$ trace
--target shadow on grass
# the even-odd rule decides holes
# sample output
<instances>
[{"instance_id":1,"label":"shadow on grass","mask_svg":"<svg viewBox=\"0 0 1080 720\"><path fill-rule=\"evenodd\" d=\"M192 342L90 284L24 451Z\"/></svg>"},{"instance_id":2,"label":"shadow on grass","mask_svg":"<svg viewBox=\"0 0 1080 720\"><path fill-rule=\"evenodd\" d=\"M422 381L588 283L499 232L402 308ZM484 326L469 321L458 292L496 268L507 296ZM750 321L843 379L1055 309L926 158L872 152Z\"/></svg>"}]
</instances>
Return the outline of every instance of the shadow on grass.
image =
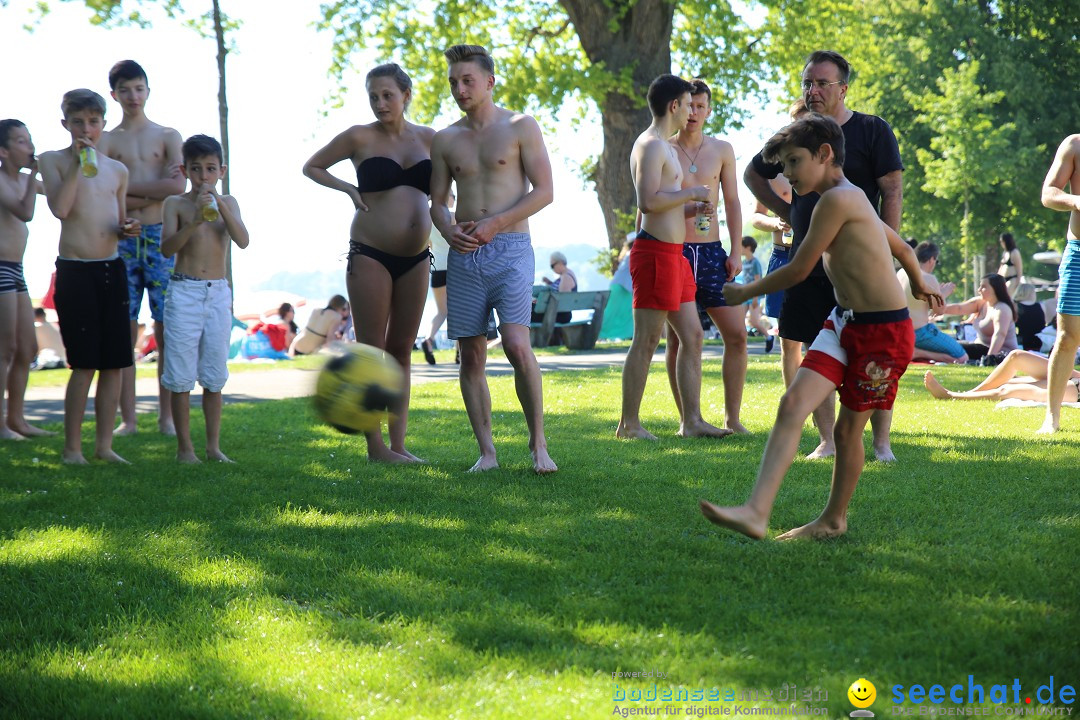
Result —
<instances>
[{"instance_id":1,"label":"shadow on grass","mask_svg":"<svg viewBox=\"0 0 1080 720\"><path fill-rule=\"evenodd\" d=\"M362 650L399 642L402 626L430 627L472 662L437 653L409 661L444 681L471 676L495 656L532 675L561 669L599 678L621 668L663 668L672 684L754 688L822 684L835 694L834 712L848 711L841 693L856 673L927 683L975 676L1032 678L1076 676L1078 583L1073 565L1080 535L1076 447L1054 445L1061 462L1047 466L1045 447L1021 438L965 436L897 428L892 442L901 464L869 463L851 506L849 536L829 543L754 543L709 526L695 508L698 497L737 503L750 491L765 434L714 441L673 439L670 398L656 376L646 397L651 419L662 432L660 443L625 443L612 438L617 409L595 403L618 386L618 371L546 376L552 453L564 468L552 478L531 475L522 421L508 381L493 384L496 438L506 468L478 475L463 474L476 452L467 417L453 396L435 389L419 390L410 418L413 450L433 465L407 468L366 465L361 441L318 427L303 400L226 409L225 448L281 435L266 451L240 453L242 465L128 470L100 467L46 473L17 458L33 478L4 483L2 538L20 543L57 527L99 528L100 545L69 561L6 558L0 565L0 614L5 620L6 669L0 701L25 692L34 675L10 667L44 667L43 655L114 648L136 629L150 638L140 650L162 646L189 657L235 633L220 608L255 597L284 613L318 618L311 634ZM796 460L779 495L771 524L776 532L816 517L827 495L832 462ZM182 580L184 568L225 558L247 568L244 578L200 585ZM47 677L43 686L104 699L128 692L113 685ZM268 714L304 714L280 692L251 690ZM229 667L193 667L201 683L239 691ZM161 679L131 692L149 703L184 684ZM748 383L767 386L776 370L752 366ZM111 584L117 576L138 578L130 598ZM154 455L162 443L147 439L135 447ZM814 445L815 433L805 430L803 452ZM193 704L191 717L218 716ZM709 368L705 380L718 384L718 371Z\"/></svg>"}]
</instances>

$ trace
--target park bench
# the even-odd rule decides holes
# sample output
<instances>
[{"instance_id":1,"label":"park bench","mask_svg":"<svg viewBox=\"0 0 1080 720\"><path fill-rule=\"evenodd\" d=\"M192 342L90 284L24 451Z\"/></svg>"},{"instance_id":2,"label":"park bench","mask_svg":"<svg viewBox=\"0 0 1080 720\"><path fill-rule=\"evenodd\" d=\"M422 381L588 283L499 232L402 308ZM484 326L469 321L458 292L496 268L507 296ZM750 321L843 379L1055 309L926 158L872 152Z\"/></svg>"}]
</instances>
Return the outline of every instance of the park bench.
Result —
<instances>
[{"instance_id":1,"label":"park bench","mask_svg":"<svg viewBox=\"0 0 1080 720\"><path fill-rule=\"evenodd\" d=\"M555 330L560 329L565 346L571 349L590 349L594 347L602 325L604 312L610 291L554 292L548 287L540 285L533 288L534 305L533 312L540 320L530 324L531 344L535 347L546 347L550 345ZM572 312L573 310L593 310L591 317L563 323L557 321L558 313Z\"/></svg>"}]
</instances>

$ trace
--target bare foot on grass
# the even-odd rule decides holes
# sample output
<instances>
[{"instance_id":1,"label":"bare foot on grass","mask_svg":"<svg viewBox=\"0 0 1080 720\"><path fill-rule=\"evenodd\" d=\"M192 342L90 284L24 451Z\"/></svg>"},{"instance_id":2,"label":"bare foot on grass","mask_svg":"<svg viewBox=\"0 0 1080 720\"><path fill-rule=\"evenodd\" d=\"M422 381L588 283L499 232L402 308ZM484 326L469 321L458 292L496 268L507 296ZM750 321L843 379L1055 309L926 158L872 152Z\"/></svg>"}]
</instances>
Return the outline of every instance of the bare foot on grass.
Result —
<instances>
[{"instance_id":1,"label":"bare foot on grass","mask_svg":"<svg viewBox=\"0 0 1080 720\"><path fill-rule=\"evenodd\" d=\"M835 454L835 447L833 444L822 441L817 448L806 456L806 459L822 459L834 456Z\"/></svg>"},{"instance_id":2,"label":"bare foot on grass","mask_svg":"<svg viewBox=\"0 0 1080 720\"><path fill-rule=\"evenodd\" d=\"M130 424L123 422L113 431L113 436L132 436L137 434L137 424Z\"/></svg>"},{"instance_id":3,"label":"bare foot on grass","mask_svg":"<svg viewBox=\"0 0 1080 720\"><path fill-rule=\"evenodd\" d=\"M702 420L691 424L682 424L677 434L682 437L701 437L722 438L734 433L733 429L726 428L719 428Z\"/></svg>"},{"instance_id":4,"label":"bare foot on grass","mask_svg":"<svg viewBox=\"0 0 1080 720\"><path fill-rule=\"evenodd\" d=\"M102 460L106 462L131 465L131 463L120 456L110 448L106 450L99 450L95 451L95 458Z\"/></svg>"},{"instance_id":5,"label":"bare foot on grass","mask_svg":"<svg viewBox=\"0 0 1080 720\"><path fill-rule=\"evenodd\" d=\"M534 472L538 474L548 474L556 472L558 468L547 452L546 448L531 451L534 463L533 466Z\"/></svg>"},{"instance_id":6,"label":"bare foot on grass","mask_svg":"<svg viewBox=\"0 0 1080 720\"><path fill-rule=\"evenodd\" d=\"M163 435L170 437L176 437L176 431L175 426L172 420L168 420L164 421L159 418L158 425L159 432Z\"/></svg>"},{"instance_id":7,"label":"bare foot on grass","mask_svg":"<svg viewBox=\"0 0 1080 720\"><path fill-rule=\"evenodd\" d=\"M752 539L764 539L767 529L767 522L757 512L746 506L726 507L721 507L704 500L699 500L699 506L706 519L713 523L743 534Z\"/></svg>"},{"instance_id":8,"label":"bare foot on grass","mask_svg":"<svg viewBox=\"0 0 1080 720\"><path fill-rule=\"evenodd\" d=\"M467 472L483 472L499 468L499 464L496 457L493 455L489 456L483 454Z\"/></svg>"},{"instance_id":9,"label":"bare foot on grass","mask_svg":"<svg viewBox=\"0 0 1080 720\"><path fill-rule=\"evenodd\" d=\"M885 446L881 448L874 446L874 454L878 461L885 463L898 462L890 446Z\"/></svg>"},{"instance_id":10,"label":"bare foot on grass","mask_svg":"<svg viewBox=\"0 0 1080 720\"><path fill-rule=\"evenodd\" d=\"M637 439L655 441L658 439L639 425L635 427L624 426L621 422L616 433L617 437L621 439L626 439L630 440Z\"/></svg>"},{"instance_id":11,"label":"bare foot on grass","mask_svg":"<svg viewBox=\"0 0 1080 720\"><path fill-rule=\"evenodd\" d=\"M87 465L88 462L81 451L73 452L64 451L61 456L61 460L63 464L83 465Z\"/></svg>"},{"instance_id":12,"label":"bare foot on grass","mask_svg":"<svg viewBox=\"0 0 1080 720\"><path fill-rule=\"evenodd\" d=\"M751 434L749 430L740 422L726 422L726 428L730 429L734 434L747 435Z\"/></svg>"},{"instance_id":13,"label":"bare foot on grass","mask_svg":"<svg viewBox=\"0 0 1080 720\"><path fill-rule=\"evenodd\" d=\"M1051 417L1047 416L1044 421L1043 425L1037 430L1035 434L1042 435L1051 435L1055 433L1059 430L1059 424L1055 421Z\"/></svg>"},{"instance_id":14,"label":"bare foot on grass","mask_svg":"<svg viewBox=\"0 0 1080 720\"><path fill-rule=\"evenodd\" d=\"M23 435L7 427L0 427L0 440L9 440L20 441L26 439Z\"/></svg>"},{"instance_id":15,"label":"bare foot on grass","mask_svg":"<svg viewBox=\"0 0 1080 720\"><path fill-rule=\"evenodd\" d=\"M9 424L9 429L24 437L48 437L55 436L57 433L32 426L25 422L20 424Z\"/></svg>"},{"instance_id":16,"label":"bare foot on grass","mask_svg":"<svg viewBox=\"0 0 1080 720\"><path fill-rule=\"evenodd\" d=\"M226 456L220 449L212 451L208 449L207 452L207 460L231 464L235 464L235 462Z\"/></svg>"},{"instance_id":17,"label":"bare foot on grass","mask_svg":"<svg viewBox=\"0 0 1080 720\"><path fill-rule=\"evenodd\" d=\"M777 540L783 541L797 539L826 539L841 536L847 531L846 521L827 521L819 518L808 524L786 532L778 536Z\"/></svg>"},{"instance_id":18,"label":"bare foot on grass","mask_svg":"<svg viewBox=\"0 0 1080 720\"><path fill-rule=\"evenodd\" d=\"M184 452L178 451L176 457L178 463L185 464L201 464L202 461L197 456L194 451L190 451Z\"/></svg>"},{"instance_id":19,"label":"bare foot on grass","mask_svg":"<svg viewBox=\"0 0 1080 720\"><path fill-rule=\"evenodd\" d=\"M391 450L395 453L407 458L408 462L414 463L421 464L425 463L426 461L416 456L410 452L406 449L402 448L401 450Z\"/></svg>"},{"instance_id":20,"label":"bare foot on grass","mask_svg":"<svg viewBox=\"0 0 1080 720\"><path fill-rule=\"evenodd\" d=\"M374 462L396 464L400 464L412 462L408 457L399 454L384 446L374 452L369 449L368 456L368 462Z\"/></svg>"},{"instance_id":21,"label":"bare foot on grass","mask_svg":"<svg viewBox=\"0 0 1080 720\"><path fill-rule=\"evenodd\" d=\"M936 379L931 371L927 371L924 376L923 380L923 384L933 397L940 399L949 399L950 396L946 388Z\"/></svg>"}]
</instances>

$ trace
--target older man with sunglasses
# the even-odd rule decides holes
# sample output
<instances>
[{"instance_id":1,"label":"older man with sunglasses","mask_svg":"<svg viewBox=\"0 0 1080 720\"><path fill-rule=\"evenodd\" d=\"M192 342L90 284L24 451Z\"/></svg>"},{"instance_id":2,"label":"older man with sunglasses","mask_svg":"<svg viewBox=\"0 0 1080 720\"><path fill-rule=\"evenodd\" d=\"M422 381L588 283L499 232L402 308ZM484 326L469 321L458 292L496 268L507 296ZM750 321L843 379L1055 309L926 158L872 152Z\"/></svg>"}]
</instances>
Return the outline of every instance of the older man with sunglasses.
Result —
<instances>
[{"instance_id":1,"label":"older man with sunglasses","mask_svg":"<svg viewBox=\"0 0 1080 720\"><path fill-rule=\"evenodd\" d=\"M832 117L840 124L845 137L846 153L843 167L845 176L864 191L884 222L899 232L902 206L902 164L896 139L889 124L881 118L847 109L845 103L851 71L850 65L840 54L830 50L818 50L808 56L802 75L803 96L809 111ZM801 357L802 345L813 342L836 302L832 287L820 261L808 279L786 291L780 317L779 331L782 355L789 361ZM775 193L768 182L783 171L783 165L766 163L759 152L744 171L744 182L759 201L790 224L794 233L791 256L795 255L808 229L811 215L819 196L815 193L799 194L796 188L790 204ZM827 457L835 453L832 432L835 414L835 394L813 413L822 441L809 457ZM881 461L895 461L889 439L891 411L877 410L872 417L875 455Z\"/></svg>"}]
</instances>

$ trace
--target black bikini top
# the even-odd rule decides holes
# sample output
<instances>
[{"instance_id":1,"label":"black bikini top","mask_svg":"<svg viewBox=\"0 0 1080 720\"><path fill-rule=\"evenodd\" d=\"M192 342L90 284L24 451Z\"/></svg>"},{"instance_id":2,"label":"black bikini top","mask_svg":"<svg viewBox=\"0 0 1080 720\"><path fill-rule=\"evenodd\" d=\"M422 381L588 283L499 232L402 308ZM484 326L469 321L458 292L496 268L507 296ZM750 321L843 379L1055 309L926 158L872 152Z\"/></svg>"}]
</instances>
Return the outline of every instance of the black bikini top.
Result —
<instances>
[{"instance_id":1,"label":"black bikini top","mask_svg":"<svg viewBox=\"0 0 1080 720\"><path fill-rule=\"evenodd\" d=\"M414 187L425 194L430 194L430 182L433 165L429 159L425 159L408 168L403 168L395 161L386 157L376 156L368 158L361 162L357 169L358 191L362 193L385 191L395 187L404 186Z\"/></svg>"}]
</instances>

